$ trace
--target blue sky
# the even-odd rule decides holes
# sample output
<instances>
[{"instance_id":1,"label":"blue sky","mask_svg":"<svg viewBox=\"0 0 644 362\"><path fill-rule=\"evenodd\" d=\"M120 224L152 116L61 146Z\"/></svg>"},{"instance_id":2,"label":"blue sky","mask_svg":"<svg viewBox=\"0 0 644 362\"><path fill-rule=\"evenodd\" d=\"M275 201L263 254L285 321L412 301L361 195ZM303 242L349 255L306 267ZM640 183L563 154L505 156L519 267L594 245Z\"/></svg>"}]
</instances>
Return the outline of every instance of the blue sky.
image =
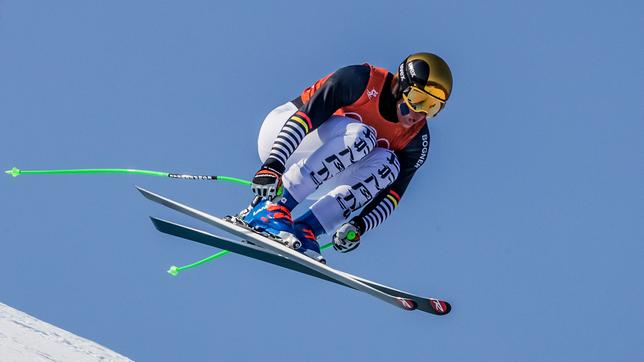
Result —
<instances>
[{"instance_id":1,"label":"blue sky","mask_svg":"<svg viewBox=\"0 0 644 362\"><path fill-rule=\"evenodd\" d=\"M429 160L417 174L397 211L382 227L364 236L361 247L352 254L326 253L330 265L402 289L451 301L455 309L447 318L404 312L360 293L232 254L172 279L164 270L211 255L216 250L155 232L147 217L154 215L210 230L207 226L147 202L133 189L136 184L220 216L237 211L247 203L251 192L239 186L124 175L0 177L1 301L140 361L219 360L502 361L643 360L644 242L644 95L643 4L635 1L445 2L414 1L249 2L221 4L209 1L5 1L0 1L0 165L6 169L120 167L250 177L257 168L256 137L264 116L315 80L344 65L368 62L393 70L408 53L428 50L442 55L452 67L456 84L448 106L431 124L432 144Z\"/></svg>"}]
</instances>

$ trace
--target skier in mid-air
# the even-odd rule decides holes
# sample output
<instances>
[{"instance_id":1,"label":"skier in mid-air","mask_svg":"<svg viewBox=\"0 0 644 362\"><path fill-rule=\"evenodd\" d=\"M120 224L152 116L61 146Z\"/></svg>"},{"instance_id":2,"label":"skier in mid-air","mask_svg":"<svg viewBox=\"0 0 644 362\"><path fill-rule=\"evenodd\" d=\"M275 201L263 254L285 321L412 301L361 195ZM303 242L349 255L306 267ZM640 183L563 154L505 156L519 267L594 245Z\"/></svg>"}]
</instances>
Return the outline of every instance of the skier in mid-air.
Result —
<instances>
[{"instance_id":1,"label":"skier in mid-air","mask_svg":"<svg viewBox=\"0 0 644 362\"><path fill-rule=\"evenodd\" d=\"M244 222L256 230L266 232L285 240L299 240L302 244L298 251L325 264L317 239L322 234L331 233L335 249L343 253L356 249L363 234L378 226L394 211L417 169L424 163L428 155L430 137L427 121L442 110L452 91L452 76L449 67L443 59L432 53L417 53L406 57L394 75L385 69L366 64L343 67L307 88L295 99L276 108L268 114L261 127L258 142L258 153L263 164L252 180L252 190L261 200L240 214ZM302 216L293 221L291 211L326 182L333 182L334 188L315 202ZM351 218L352 213L360 209L361 213Z\"/></svg>"}]
</instances>

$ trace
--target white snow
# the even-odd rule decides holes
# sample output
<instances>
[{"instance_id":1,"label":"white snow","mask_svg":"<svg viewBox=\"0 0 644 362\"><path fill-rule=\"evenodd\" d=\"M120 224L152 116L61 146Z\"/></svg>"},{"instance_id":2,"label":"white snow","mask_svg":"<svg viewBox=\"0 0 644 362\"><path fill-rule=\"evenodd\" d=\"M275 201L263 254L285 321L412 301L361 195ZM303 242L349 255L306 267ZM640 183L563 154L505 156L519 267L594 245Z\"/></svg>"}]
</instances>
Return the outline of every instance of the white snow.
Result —
<instances>
[{"instance_id":1,"label":"white snow","mask_svg":"<svg viewBox=\"0 0 644 362\"><path fill-rule=\"evenodd\" d=\"M72 361L76 362L95 361L131 361L131 360L94 342L78 336L45 322L39 320L31 316L4 304L0 303L0 361L7 362L44 361L48 362L57 361Z\"/></svg>"}]
</instances>

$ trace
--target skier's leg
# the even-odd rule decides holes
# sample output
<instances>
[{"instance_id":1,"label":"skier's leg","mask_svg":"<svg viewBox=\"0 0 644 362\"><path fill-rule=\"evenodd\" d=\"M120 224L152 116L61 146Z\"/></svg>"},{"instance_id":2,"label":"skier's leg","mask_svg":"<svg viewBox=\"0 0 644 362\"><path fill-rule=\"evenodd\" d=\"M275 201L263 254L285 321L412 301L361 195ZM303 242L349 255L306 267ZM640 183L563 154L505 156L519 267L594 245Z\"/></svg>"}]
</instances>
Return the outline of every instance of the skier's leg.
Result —
<instances>
[{"instance_id":1,"label":"skier's leg","mask_svg":"<svg viewBox=\"0 0 644 362\"><path fill-rule=\"evenodd\" d=\"M256 197L251 204L237 215L237 218L242 220L248 226L252 227L254 230L271 234L285 240L291 240L295 239L291 215L289 210L269 199L264 199L258 200ZM260 129L258 140L258 151L260 159L263 163L268 158L273 144L277 138L278 134L290 117L297 111L297 107L293 103L288 102L272 110L266 117Z\"/></svg>"},{"instance_id":2,"label":"skier's leg","mask_svg":"<svg viewBox=\"0 0 644 362\"><path fill-rule=\"evenodd\" d=\"M300 201L313 192L323 183L365 157L376 146L376 133L372 128L356 120L347 117L333 116L315 130L307 134L287 162L287 170L283 176L284 194L278 203L274 204L269 200L264 200L251 211L249 207L243 215L245 222L259 230L265 230L275 235L290 232L290 211ZM286 103L270 112L261 127L258 142L258 152L261 160L265 161L269 156L274 141L284 125L297 109L293 103ZM299 238L306 244L301 251L319 261L324 261L319 252L315 235L306 232L308 227L301 225L296 225L295 231ZM317 255L309 253L310 250L318 250Z\"/></svg>"},{"instance_id":3,"label":"skier's leg","mask_svg":"<svg viewBox=\"0 0 644 362\"><path fill-rule=\"evenodd\" d=\"M261 126L258 138L258 152L260 160L263 164L269 156L274 143L283 127L293 114L299 110L291 101L284 104L273 109L266 117ZM286 162L286 169L301 159L306 158L321 146L323 142L320 138L320 129L329 128L326 121L322 126L305 136L300 144Z\"/></svg>"},{"instance_id":4,"label":"skier's leg","mask_svg":"<svg viewBox=\"0 0 644 362\"><path fill-rule=\"evenodd\" d=\"M274 142L282 128L287 121L298 109L292 102L288 102L275 108L266 116L260 128L258 139L258 151L259 157L262 163L268 158Z\"/></svg>"},{"instance_id":5,"label":"skier's leg","mask_svg":"<svg viewBox=\"0 0 644 362\"><path fill-rule=\"evenodd\" d=\"M314 203L306 214L299 218L295 222L304 222L312 227L316 235L333 232L339 225L347 221L352 213L366 205L382 190L391 185L397 179L400 169L400 165L395 154L389 150L378 147L361 160L348 169L350 184L340 185Z\"/></svg>"},{"instance_id":6,"label":"skier's leg","mask_svg":"<svg viewBox=\"0 0 644 362\"><path fill-rule=\"evenodd\" d=\"M316 190L324 183L368 155L376 147L376 135L373 128L351 118L337 116L333 116L316 130L305 137L302 143L302 155L294 164L289 167L283 176L284 187L294 202L290 202L291 205L296 205Z\"/></svg>"},{"instance_id":7,"label":"skier's leg","mask_svg":"<svg viewBox=\"0 0 644 362\"><path fill-rule=\"evenodd\" d=\"M355 135L360 127L369 127L356 120L346 117L333 116L317 129L306 135L291 157L287 160L286 169L300 160L308 158L321 147L332 139L342 136L349 131ZM279 133L284 125L288 120L298 109L292 102L288 102L273 109L265 118L260 129L258 140L258 152L261 162L265 162L269 156L273 145ZM369 151L373 149L374 142L369 142L367 145ZM352 126L347 128L348 123L357 123L363 126ZM370 139L375 139L375 134L369 136Z\"/></svg>"}]
</instances>

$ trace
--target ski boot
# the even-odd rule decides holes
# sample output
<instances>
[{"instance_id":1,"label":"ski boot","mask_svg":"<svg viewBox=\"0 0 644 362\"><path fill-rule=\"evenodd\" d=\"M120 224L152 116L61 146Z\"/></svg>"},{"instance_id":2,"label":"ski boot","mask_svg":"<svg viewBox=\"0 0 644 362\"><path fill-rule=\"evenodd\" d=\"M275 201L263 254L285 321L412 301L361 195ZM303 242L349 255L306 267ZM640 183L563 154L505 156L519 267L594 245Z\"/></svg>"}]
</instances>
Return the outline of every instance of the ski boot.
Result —
<instances>
[{"instance_id":1,"label":"ski boot","mask_svg":"<svg viewBox=\"0 0 644 362\"><path fill-rule=\"evenodd\" d=\"M301 248L302 243L295 235L293 226L293 222L290 211L285 207L273 202L268 199L263 199L258 202L248 211L244 210L238 217L245 226L262 235L279 242L295 250Z\"/></svg>"},{"instance_id":2,"label":"ski boot","mask_svg":"<svg viewBox=\"0 0 644 362\"><path fill-rule=\"evenodd\" d=\"M294 224L295 235L301 242L301 247L295 250L323 264L326 264L326 260L321 254L319 244L317 241L316 235L313 231L307 224L298 222Z\"/></svg>"}]
</instances>

